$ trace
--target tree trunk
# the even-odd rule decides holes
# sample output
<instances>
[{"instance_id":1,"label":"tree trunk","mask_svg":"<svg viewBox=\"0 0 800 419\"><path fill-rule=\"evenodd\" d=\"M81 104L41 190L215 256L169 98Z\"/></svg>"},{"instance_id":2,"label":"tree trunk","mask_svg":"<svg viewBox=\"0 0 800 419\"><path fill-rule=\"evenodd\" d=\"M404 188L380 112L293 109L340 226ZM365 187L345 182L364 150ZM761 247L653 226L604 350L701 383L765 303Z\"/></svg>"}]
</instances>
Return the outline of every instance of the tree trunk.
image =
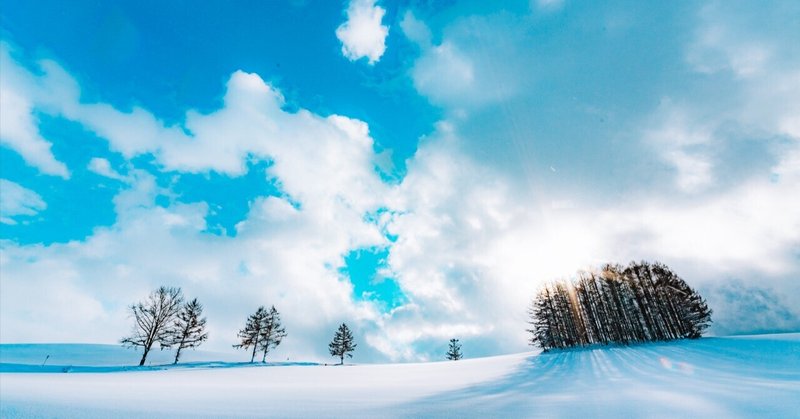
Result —
<instances>
[{"instance_id":1,"label":"tree trunk","mask_svg":"<svg viewBox=\"0 0 800 419\"><path fill-rule=\"evenodd\" d=\"M145 362L146 358L150 348L148 347L144 347L143 351L143 355L140 361L139 366L143 366Z\"/></svg>"},{"instance_id":2,"label":"tree trunk","mask_svg":"<svg viewBox=\"0 0 800 419\"><path fill-rule=\"evenodd\" d=\"M254 361L255 354L258 346L257 344L254 344L253 351L252 350L251 361L249 362L253 363Z\"/></svg>"},{"instance_id":3,"label":"tree trunk","mask_svg":"<svg viewBox=\"0 0 800 419\"><path fill-rule=\"evenodd\" d=\"M340 365L343 365L343 360L344 356L343 353L340 357Z\"/></svg>"},{"instance_id":4,"label":"tree trunk","mask_svg":"<svg viewBox=\"0 0 800 419\"><path fill-rule=\"evenodd\" d=\"M174 360L174 364L177 364L179 359L180 353L183 347L184 342L185 344L185 338L186 334L184 331L184 336L182 337L180 342L177 348L176 355Z\"/></svg>"}]
</instances>

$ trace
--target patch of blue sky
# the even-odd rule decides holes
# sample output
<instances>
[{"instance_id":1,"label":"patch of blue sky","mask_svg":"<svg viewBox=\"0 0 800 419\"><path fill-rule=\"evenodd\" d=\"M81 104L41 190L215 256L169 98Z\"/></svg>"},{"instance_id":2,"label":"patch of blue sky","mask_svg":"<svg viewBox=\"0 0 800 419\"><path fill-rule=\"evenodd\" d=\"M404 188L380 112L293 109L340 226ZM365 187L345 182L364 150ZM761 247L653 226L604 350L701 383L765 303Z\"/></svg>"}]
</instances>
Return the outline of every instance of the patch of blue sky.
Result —
<instances>
[{"instance_id":1,"label":"patch of blue sky","mask_svg":"<svg viewBox=\"0 0 800 419\"><path fill-rule=\"evenodd\" d=\"M397 211L393 211L385 207L380 207L376 211L367 213L363 216L364 221L375 225L379 227L382 234L391 242L395 242L399 237L395 234L390 233L386 225L388 221L384 219L384 217L389 217L400 213Z\"/></svg>"},{"instance_id":2,"label":"patch of blue sky","mask_svg":"<svg viewBox=\"0 0 800 419\"><path fill-rule=\"evenodd\" d=\"M344 258L345 264L340 270L340 274L348 278L353 286L353 298L358 301L372 301L385 312L402 305L409 300L403 292L395 279L384 275L383 271L387 266L387 260L389 253L389 248L383 247L368 247L351 250Z\"/></svg>"},{"instance_id":3,"label":"patch of blue sky","mask_svg":"<svg viewBox=\"0 0 800 419\"><path fill-rule=\"evenodd\" d=\"M36 168L31 167L14 151L6 147L0 147L0 176L34 191L41 196L47 207L36 215L14 225L0 223L0 237L24 244L38 243L47 244L85 239L97 227L112 225L116 219L112 198L126 186L123 182L96 174L87 168L91 159L96 157L109 159L112 167L123 160L108 150L107 142L86 131L80 124L58 117L38 114L39 126L42 137L53 140L52 151L56 158L67 166L71 173L70 179L40 174Z\"/></svg>"}]
</instances>

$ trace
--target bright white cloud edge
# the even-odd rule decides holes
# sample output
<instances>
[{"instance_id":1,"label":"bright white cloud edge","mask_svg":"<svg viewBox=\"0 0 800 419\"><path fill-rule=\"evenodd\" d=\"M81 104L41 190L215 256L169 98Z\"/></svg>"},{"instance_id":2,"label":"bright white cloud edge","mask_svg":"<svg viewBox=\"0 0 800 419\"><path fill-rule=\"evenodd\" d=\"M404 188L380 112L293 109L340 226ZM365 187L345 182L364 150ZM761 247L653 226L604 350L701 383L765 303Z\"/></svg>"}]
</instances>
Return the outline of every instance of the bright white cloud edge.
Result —
<instances>
[{"instance_id":1,"label":"bright white cloud edge","mask_svg":"<svg viewBox=\"0 0 800 419\"><path fill-rule=\"evenodd\" d=\"M346 11L347 20L337 28L336 35L342 44L342 54L351 61L367 58L369 65L377 63L386 50L385 40L388 34L389 28L381 23L386 11L383 7L377 6L375 0L351 0Z\"/></svg>"}]
</instances>

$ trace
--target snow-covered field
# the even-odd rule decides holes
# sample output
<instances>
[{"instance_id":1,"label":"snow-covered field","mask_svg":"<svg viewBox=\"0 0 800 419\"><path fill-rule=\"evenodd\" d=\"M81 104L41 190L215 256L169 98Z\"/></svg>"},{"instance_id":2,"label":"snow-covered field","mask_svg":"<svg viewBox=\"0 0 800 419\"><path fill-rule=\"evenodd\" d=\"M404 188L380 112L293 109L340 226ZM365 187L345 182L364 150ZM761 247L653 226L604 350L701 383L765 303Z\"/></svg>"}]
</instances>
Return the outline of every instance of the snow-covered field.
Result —
<instances>
[{"instance_id":1,"label":"snow-covered field","mask_svg":"<svg viewBox=\"0 0 800 419\"><path fill-rule=\"evenodd\" d=\"M141 370L113 366L120 358L130 363L133 354L98 345L0 345L0 415L4 418L27 417L419 417L667 417L761 418L800 417L800 333L743 337L714 338L628 347L612 347L543 354L526 353L454 362L403 364L331 366L312 364L289 364L249 367L233 362L206 362L213 354L187 351L188 364L178 368L157 367ZM40 367L47 353L49 367Z\"/></svg>"}]
</instances>

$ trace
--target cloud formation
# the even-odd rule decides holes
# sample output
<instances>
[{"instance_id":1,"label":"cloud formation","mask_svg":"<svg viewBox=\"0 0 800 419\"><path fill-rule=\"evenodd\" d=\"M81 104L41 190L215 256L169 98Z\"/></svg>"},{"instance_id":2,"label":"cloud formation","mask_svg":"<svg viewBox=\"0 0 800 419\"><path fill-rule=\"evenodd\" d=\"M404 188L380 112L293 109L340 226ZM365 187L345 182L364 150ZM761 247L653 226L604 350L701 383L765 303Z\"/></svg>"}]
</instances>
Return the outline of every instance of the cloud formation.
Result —
<instances>
[{"instance_id":1,"label":"cloud formation","mask_svg":"<svg viewBox=\"0 0 800 419\"><path fill-rule=\"evenodd\" d=\"M4 68L0 73L0 110L0 137L5 145L20 154L27 163L36 168L45 174L69 178L70 174L65 164L57 160L51 150L52 144L41 136L38 129L34 106L27 94L21 90L33 91L39 89L34 78L14 64L12 60L10 47L5 42L0 42L0 67Z\"/></svg>"},{"instance_id":2,"label":"cloud formation","mask_svg":"<svg viewBox=\"0 0 800 419\"><path fill-rule=\"evenodd\" d=\"M347 20L337 28L336 35L342 44L342 54L350 60L355 61L366 57L370 65L377 63L386 50L385 40L388 34L389 28L381 23L386 11L384 8L376 5L376 0L351 0L346 11Z\"/></svg>"},{"instance_id":3,"label":"cloud formation","mask_svg":"<svg viewBox=\"0 0 800 419\"><path fill-rule=\"evenodd\" d=\"M460 338L472 357L525 350L525 309L536 288L544 282L604 263L644 259L663 261L708 295L718 317L718 333L764 330L765 324L736 322L750 288L728 285L730 278L746 278L762 300L777 307L761 313L787 329L800 327L800 284L795 280L800 273L800 144L797 63L792 48L756 25L740 36L736 29L739 16L700 9L689 41L676 47L680 79L641 82L617 75L618 67L599 67L589 48L578 45L566 55L543 54L527 26L544 20L526 7L525 13L449 10L452 19L423 19L408 11L399 26L419 52L407 69L408 83L443 111L443 119L421 140L402 180L384 183L375 169L381 162L366 122L336 114L323 116L304 109L288 111L282 92L256 74L237 70L227 80L221 106L208 112L188 111L181 122L170 126L146 108L118 109L106 103L80 101L80 85L54 61L42 60L28 69L9 58L3 70L28 81L14 86L26 108L72 120L104 140L125 165L112 166L108 158L92 156L87 170L126 183L114 199L116 223L98 228L86 240L35 246L3 241L0 330L7 341L115 341L127 329L126 306L158 285L176 285L205 303L211 333L208 348L228 349L246 316L260 304L276 304L290 334L274 356L326 360L326 344L335 326L345 321L352 325L359 343L359 361L439 359L448 339ZM253 190L248 212L230 237L207 233L208 203L182 202L168 178L188 173L240 176L251 170L275 184L277 190ZM353 286L342 270L346 253L362 248L387 250L387 260L379 275L396 279L407 302L388 310L353 295ZM601 88L618 77L633 85L637 101ZM576 38L596 29L580 26L627 20L593 13L576 27ZM374 2L354 2L349 6L370 8L366 21L380 29L383 11ZM600 46L629 33L622 23L603 27ZM14 204L34 214L44 208L28 190L27 204ZM735 147L751 148L767 158L755 162ZM589 73L600 78L571 89L574 79ZM609 174L629 182L619 192ZM384 52L384 31L375 62ZM31 162L44 173L53 168Z\"/></svg>"},{"instance_id":4,"label":"cloud formation","mask_svg":"<svg viewBox=\"0 0 800 419\"><path fill-rule=\"evenodd\" d=\"M16 183L5 179L0 179L0 222L7 224L17 224L13 217L20 216L33 216L45 209L47 206L39 194Z\"/></svg>"},{"instance_id":5,"label":"cloud formation","mask_svg":"<svg viewBox=\"0 0 800 419\"><path fill-rule=\"evenodd\" d=\"M385 246L388 242L380 227L364 217L380 208L388 189L375 170L375 155L366 123L338 115L322 117L301 109L291 113L282 109L282 95L256 75L235 71L228 82L223 107L209 114L188 112L184 127L166 126L145 109L122 112L105 103L81 103L78 85L61 67L50 61L41 61L42 75L27 74L40 88L25 92L30 101L45 111L77 122L107 141L110 149L129 160L125 177L113 169L107 158L92 157L86 169L103 176L124 181L129 185L113 199L117 221L108 228L97 228L87 240L46 246L28 246L3 242L2 325L4 341L52 340L113 342L128 329L125 308L137 297L162 284L177 285L206 304L212 336L209 345L221 351L229 347L239 325L260 304L276 304L292 334L275 356L291 355L309 359L325 359L325 338L342 320L352 324L360 339L380 320L382 313L371 301L354 301L351 282L340 272L344 255L353 249ZM205 231L209 207L204 203L185 204L174 200L166 206L155 204L158 196L175 196L148 171L135 168L130 158L150 154L160 169L185 173L217 171L234 177L245 173L249 158L271 162L260 174L278 185L281 197L270 191L255 192L247 218L236 226L236 238L219 237ZM33 192L3 184L4 215L27 214L44 205ZM383 355L366 345L362 359L377 359ZM58 331L46 328L44 318L60 317ZM12 70L26 72L18 63L11 61ZM27 301L46 301L34 310ZM73 304L79 304L82 310L69 310Z\"/></svg>"}]
</instances>

